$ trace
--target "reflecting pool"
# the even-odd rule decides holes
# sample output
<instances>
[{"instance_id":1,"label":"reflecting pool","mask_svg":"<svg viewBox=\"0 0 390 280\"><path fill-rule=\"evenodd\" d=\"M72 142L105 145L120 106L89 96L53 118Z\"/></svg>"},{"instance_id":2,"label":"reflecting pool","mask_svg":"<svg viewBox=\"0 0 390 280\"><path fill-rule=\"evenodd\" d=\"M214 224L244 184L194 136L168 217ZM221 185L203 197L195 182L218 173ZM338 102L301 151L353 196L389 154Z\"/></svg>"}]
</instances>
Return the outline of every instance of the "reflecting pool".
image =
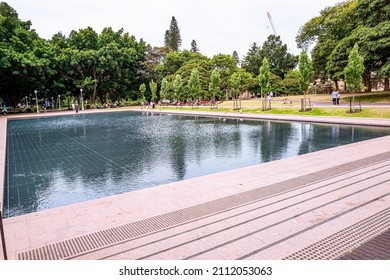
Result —
<instances>
[{"instance_id":1,"label":"reflecting pool","mask_svg":"<svg viewBox=\"0 0 390 280\"><path fill-rule=\"evenodd\" d=\"M364 127L264 121L245 121L234 119L211 118L131 112L116 112L97 114L77 114L70 116L9 121L7 135L7 154L4 203L4 215L8 217L102 197L131 191L167 183L298 155L390 134L388 129Z\"/></svg>"}]
</instances>

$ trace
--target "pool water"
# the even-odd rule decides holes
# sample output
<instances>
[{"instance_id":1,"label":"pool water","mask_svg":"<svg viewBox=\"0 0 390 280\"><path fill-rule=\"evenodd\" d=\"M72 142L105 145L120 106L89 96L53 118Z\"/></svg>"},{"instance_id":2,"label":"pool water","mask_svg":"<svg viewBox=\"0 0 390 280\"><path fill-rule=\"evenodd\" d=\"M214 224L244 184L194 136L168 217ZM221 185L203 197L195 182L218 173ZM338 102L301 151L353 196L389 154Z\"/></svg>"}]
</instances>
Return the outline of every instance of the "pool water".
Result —
<instances>
[{"instance_id":1,"label":"pool water","mask_svg":"<svg viewBox=\"0 0 390 280\"><path fill-rule=\"evenodd\" d=\"M265 121L244 121L237 119L212 118L131 112L117 112L97 114L77 114L70 116L9 121L7 135L7 154L4 203L4 216L9 217L145 188L186 179L298 155L390 134L388 129L365 127Z\"/></svg>"}]
</instances>

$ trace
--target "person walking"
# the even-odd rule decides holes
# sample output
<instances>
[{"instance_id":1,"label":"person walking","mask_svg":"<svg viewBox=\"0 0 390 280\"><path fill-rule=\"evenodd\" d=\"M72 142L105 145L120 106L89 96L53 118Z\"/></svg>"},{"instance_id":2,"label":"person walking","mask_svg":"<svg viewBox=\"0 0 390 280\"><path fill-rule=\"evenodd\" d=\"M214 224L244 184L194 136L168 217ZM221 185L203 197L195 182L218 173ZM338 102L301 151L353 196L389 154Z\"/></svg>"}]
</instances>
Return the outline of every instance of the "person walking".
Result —
<instances>
[{"instance_id":1,"label":"person walking","mask_svg":"<svg viewBox=\"0 0 390 280\"><path fill-rule=\"evenodd\" d=\"M332 93L332 102L335 107L337 100L337 91L334 90Z\"/></svg>"},{"instance_id":2,"label":"person walking","mask_svg":"<svg viewBox=\"0 0 390 280\"><path fill-rule=\"evenodd\" d=\"M341 95L340 95L339 91L336 91L337 95L336 100L337 105L340 105L340 99Z\"/></svg>"}]
</instances>

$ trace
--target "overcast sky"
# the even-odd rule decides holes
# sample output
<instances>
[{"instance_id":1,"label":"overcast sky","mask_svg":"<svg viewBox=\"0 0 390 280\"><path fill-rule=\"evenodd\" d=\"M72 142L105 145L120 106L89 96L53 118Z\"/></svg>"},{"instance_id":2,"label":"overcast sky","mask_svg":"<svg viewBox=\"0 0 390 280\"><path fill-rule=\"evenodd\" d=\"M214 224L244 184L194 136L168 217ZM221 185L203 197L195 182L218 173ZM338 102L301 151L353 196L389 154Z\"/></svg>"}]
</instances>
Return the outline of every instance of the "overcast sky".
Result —
<instances>
[{"instance_id":1,"label":"overcast sky","mask_svg":"<svg viewBox=\"0 0 390 280\"><path fill-rule=\"evenodd\" d=\"M305 22L318 15L323 8L342 2L334 0L296 0L292 1L284 0L199 0L195 1L179 0L112 0L108 1L90 0L64 0L60 1L48 0L4 0L17 11L21 20L32 20L32 28L36 30L41 37L49 39L56 33L60 31L67 37L72 30L78 30L91 26L96 32L100 33L104 27L111 27L116 31L121 28L138 39L142 38L149 44L153 46L162 46L164 42L164 34L169 27L172 16L177 19L182 39L181 49L190 49L192 39L196 41L201 53L211 57L216 54L232 54L235 49L241 58L246 55L252 43L256 42L260 47L273 31L266 12L270 12L276 31L292 53L299 54L300 50L296 48L295 37L299 29Z\"/></svg>"}]
</instances>

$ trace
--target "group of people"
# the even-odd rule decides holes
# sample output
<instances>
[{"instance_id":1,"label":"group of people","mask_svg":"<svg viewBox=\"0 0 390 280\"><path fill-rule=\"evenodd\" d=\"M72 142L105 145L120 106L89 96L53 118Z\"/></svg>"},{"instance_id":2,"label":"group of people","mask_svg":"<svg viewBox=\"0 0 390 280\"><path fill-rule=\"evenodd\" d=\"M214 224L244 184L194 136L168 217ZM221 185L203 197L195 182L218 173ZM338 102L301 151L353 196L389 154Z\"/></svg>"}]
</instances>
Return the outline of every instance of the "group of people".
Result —
<instances>
[{"instance_id":1,"label":"group of people","mask_svg":"<svg viewBox=\"0 0 390 280\"><path fill-rule=\"evenodd\" d=\"M142 102L141 103L142 109L145 109L145 106L148 110L149 109L149 105L153 110L156 106L156 104L152 99L150 103L148 101Z\"/></svg>"},{"instance_id":2,"label":"group of people","mask_svg":"<svg viewBox=\"0 0 390 280\"><path fill-rule=\"evenodd\" d=\"M75 112L78 113L80 107L79 106L78 101L73 101L72 103L72 107Z\"/></svg>"},{"instance_id":3,"label":"group of people","mask_svg":"<svg viewBox=\"0 0 390 280\"><path fill-rule=\"evenodd\" d=\"M334 106L336 105L340 105L340 95L339 91L336 90L332 92L332 102Z\"/></svg>"}]
</instances>

